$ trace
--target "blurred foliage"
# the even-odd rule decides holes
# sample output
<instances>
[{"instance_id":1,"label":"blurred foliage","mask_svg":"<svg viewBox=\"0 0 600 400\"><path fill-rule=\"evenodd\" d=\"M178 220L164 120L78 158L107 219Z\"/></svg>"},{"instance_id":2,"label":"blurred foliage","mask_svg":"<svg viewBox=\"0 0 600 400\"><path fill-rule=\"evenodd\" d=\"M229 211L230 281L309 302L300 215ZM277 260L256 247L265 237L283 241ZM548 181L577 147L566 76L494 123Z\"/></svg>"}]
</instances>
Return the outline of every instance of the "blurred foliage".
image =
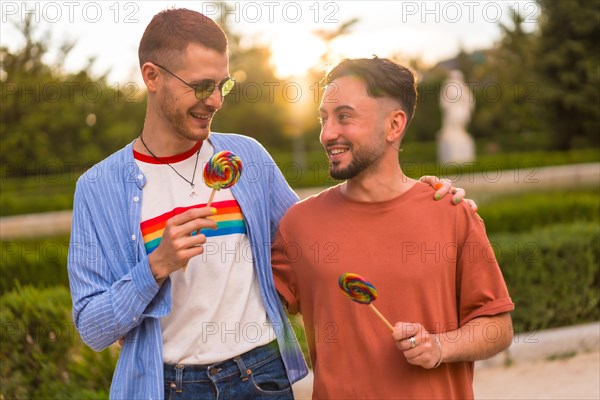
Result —
<instances>
[{"instance_id":1,"label":"blurred foliage","mask_svg":"<svg viewBox=\"0 0 600 400\"><path fill-rule=\"evenodd\" d=\"M25 40L25 46L14 54L4 47L0 48L0 66L3 72L0 123L2 138L0 157L2 165L2 176L42 175L44 169L58 170L75 169L82 171L133 139L142 128L145 108L144 103L135 97L135 88L127 86L122 87L108 86L105 77L94 79L89 72L94 60L84 69L77 73L65 74L60 63L50 66L42 61L52 40L47 36L38 40L33 39L36 35L36 27L28 17L20 27ZM64 43L61 47L62 54L57 58L63 61L73 47L74 43Z\"/></svg>"},{"instance_id":2,"label":"blurred foliage","mask_svg":"<svg viewBox=\"0 0 600 400\"><path fill-rule=\"evenodd\" d=\"M525 140L520 151L485 154L485 143L481 143L476 147L482 154L476 161L460 163L450 163L446 165L441 165L434 160L437 149L437 142L419 142L412 140L408 140L402 144L402 151L399 155L405 173L412 177L418 177L426 173L431 175L430 171L446 176L450 175L459 168L460 169L477 171L486 170L490 171L538 167L595 162L600 162L600 152L596 149L575 149L567 151L559 151L537 150ZM416 169L422 169L424 173L411 175ZM416 168L411 164L420 164Z\"/></svg>"},{"instance_id":3,"label":"blurred foliage","mask_svg":"<svg viewBox=\"0 0 600 400\"><path fill-rule=\"evenodd\" d=\"M474 90L476 109L471 126L474 137L498 144L497 151L509 148L519 148L519 142L510 143L505 140L506 136L535 141L539 149L549 148L548 135L542 124L542 116L539 80L535 73L536 56L533 50L536 48L538 38L535 32L530 33L526 32L527 21L511 8L513 26L500 24L502 38L495 47L486 52L486 62L472 66L470 81L475 85Z\"/></svg>"},{"instance_id":4,"label":"blurred foliage","mask_svg":"<svg viewBox=\"0 0 600 400\"><path fill-rule=\"evenodd\" d=\"M471 162L442 164L431 161L435 156L435 148L432 143L418 143L406 144L402 146L406 151L400 154L403 171L406 175L412 178L418 178L425 175L432 175L449 178L454 180L469 177L475 172L482 172L491 173L496 171L520 169L527 171L519 177L522 182L529 183L535 182L535 176L539 168L547 166L555 166L580 163L600 162L600 152L595 149L585 149L565 151L530 151L490 154L478 156L476 161Z\"/></svg>"},{"instance_id":5,"label":"blurred foliage","mask_svg":"<svg viewBox=\"0 0 600 400\"><path fill-rule=\"evenodd\" d=\"M595 223L600 225L600 204L599 189L595 187L582 187L567 191L561 190L547 190L497 196L489 201L478 202L479 208L478 213L483 218L488 235L501 232L510 233L526 232L551 225L564 224L578 222Z\"/></svg>"},{"instance_id":6,"label":"blurred foliage","mask_svg":"<svg viewBox=\"0 0 600 400\"><path fill-rule=\"evenodd\" d=\"M0 274L2 278L0 282L0 296L18 287L30 285L40 288L49 288L55 286L61 286L68 287L67 264L69 237L57 237L55 238L42 238L26 240L0 240L1 252Z\"/></svg>"},{"instance_id":7,"label":"blurred foliage","mask_svg":"<svg viewBox=\"0 0 600 400\"><path fill-rule=\"evenodd\" d=\"M490 239L516 309L511 313L516 333L525 332L600 320L600 267L600 226L596 223L581 222L561 225L554 225L517 234L506 233L490 235Z\"/></svg>"},{"instance_id":8,"label":"blurred foliage","mask_svg":"<svg viewBox=\"0 0 600 400\"><path fill-rule=\"evenodd\" d=\"M598 37L600 10L598 1L577 0L567 2L541 1L541 21L537 29L530 29L529 22L512 10L512 22L498 25L502 36L491 48L469 53L461 50L454 59L429 68L418 60L409 61L420 76L417 112L406 136L407 143L435 140L441 121L439 102L442 85L450 69L460 68L472 90L476 105L469 129L478 143L478 156L521 151L579 148L599 145L599 82ZM0 151L0 170L3 182L9 177L32 175L40 176L67 171L80 173L133 139L143 127L145 108L145 92L134 83L108 85L106 76L95 77L90 73L94 60L78 73L66 73L62 64L76 45L76 41L59 44L32 22L30 16L16 23L25 39L23 47L15 51L0 47L1 110L0 125L2 144ZM316 111L321 91L322 68L333 60L330 42L350 31L358 20L342 22L331 30L314 32L328 47L318 66L308 71L306 79L279 80L270 61L271 52L267 45L250 44L232 31L228 23L222 24L229 38L231 54L230 69L238 83L226 100L225 107L216 115L213 126L216 131L243 133L256 138L271 151L293 152L294 161L305 166L309 163L306 152L319 149ZM51 46L59 48L58 61L51 64L45 61Z\"/></svg>"},{"instance_id":9,"label":"blurred foliage","mask_svg":"<svg viewBox=\"0 0 600 400\"><path fill-rule=\"evenodd\" d=\"M598 149L600 142L600 90L600 40L600 0L557 1L540 0L540 25L534 30L530 29L531 16L523 16L510 7L511 23L499 25L502 37L493 47L468 54L461 50L454 59L445 61L432 68L420 71L422 75L419 85L420 96L415 117L405 136L419 141L435 139L441 125L441 114L439 102L444 82L450 69L462 70L475 102L475 108L468 131L473 135L480 147L478 155L522 150L523 141L528 146L527 150L563 150L592 146Z\"/></svg>"},{"instance_id":10,"label":"blurred foliage","mask_svg":"<svg viewBox=\"0 0 600 400\"><path fill-rule=\"evenodd\" d=\"M538 0L542 8L539 43L535 55L536 60L535 69L541 76L540 84L544 89L542 93L543 116L552 135L555 148L562 149L591 145L600 146L600 70L599 66L600 54L600 0L572 0L568 1Z\"/></svg>"},{"instance_id":11,"label":"blurred foliage","mask_svg":"<svg viewBox=\"0 0 600 400\"><path fill-rule=\"evenodd\" d=\"M45 289L17 286L12 291L0 296L0 323L2 327L2 345L0 351L2 362L0 372L0 397L4 399L89 399L108 398L108 391L117 359L116 350L111 348L98 353L84 345L74 327L71 317L71 299L68 289L64 287L56 287Z\"/></svg>"},{"instance_id":12,"label":"blurred foliage","mask_svg":"<svg viewBox=\"0 0 600 400\"><path fill-rule=\"evenodd\" d=\"M61 173L49 175L36 175L13 178L5 178L2 183L3 191L0 197L0 216L6 216L20 214L39 213L53 211L68 210L72 209L75 185L79 172L76 174L70 175L66 173Z\"/></svg>"}]
</instances>

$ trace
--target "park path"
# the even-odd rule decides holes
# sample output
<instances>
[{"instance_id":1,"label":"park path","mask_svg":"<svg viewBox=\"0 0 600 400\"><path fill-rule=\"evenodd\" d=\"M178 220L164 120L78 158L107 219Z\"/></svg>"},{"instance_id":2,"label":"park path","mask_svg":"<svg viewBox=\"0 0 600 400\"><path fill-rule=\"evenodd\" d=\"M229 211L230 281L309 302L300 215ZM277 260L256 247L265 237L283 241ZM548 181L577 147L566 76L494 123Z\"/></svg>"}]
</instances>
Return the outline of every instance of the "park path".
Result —
<instances>
[{"instance_id":1,"label":"park path","mask_svg":"<svg viewBox=\"0 0 600 400\"><path fill-rule=\"evenodd\" d=\"M507 399L570 399L600 399L600 352L593 352L583 353L567 358L560 358L552 360L539 360L507 367L501 366L476 371L474 384L476 399L488 399L492 400Z\"/></svg>"},{"instance_id":2,"label":"park path","mask_svg":"<svg viewBox=\"0 0 600 400\"><path fill-rule=\"evenodd\" d=\"M515 335L512 345L506 350L488 360L475 362L474 390L476 399L495 400L514 399L523 400L528 399L571 399L600 399L600 321L585 324L556 328L534 332L528 332ZM311 399L313 374L310 375L294 385L294 392L298 400Z\"/></svg>"},{"instance_id":3,"label":"park path","mask_svg":"<svg viewBox=\"0 0 600 400\"><path fill-rule=\"evenodd\" d=\"M540 360L509 366L499 366L483 369L477 368L475 373L474 384L475 399L488 400L501 400L508 399L515 400L550 399L554 400L563 399L575 400L592 399L600 399L600 352L594 352L582 353L568 358L551 360ZM312 375L294 385L294 391L297 400L311 399Z\"/></svg>"},{"instance_id":4,"label":"park path","mask_svg":"<svg viewBox=\"0 0 600 400\"><path fill-rule=\"evenodd\" d=\"M587 163L562 166L540 168L533 166L517 170L469 172L459 175L455 174L455 169L448 167L446 171L438 171L438 174L445 173L453 180L455 186L466 189L468 196L475 199L482 195L488 196L500 192L504 193L555 188L559 187L565 189L576 186L593 184L600 185L600 163ZM63 211L4 217L0 217L0 240L27 238L68 234L70 230L71 220L71 210ZM308 197L321 191L324 187L299 188L296 191L301 199Z\"/></svg>"}]
</instances>

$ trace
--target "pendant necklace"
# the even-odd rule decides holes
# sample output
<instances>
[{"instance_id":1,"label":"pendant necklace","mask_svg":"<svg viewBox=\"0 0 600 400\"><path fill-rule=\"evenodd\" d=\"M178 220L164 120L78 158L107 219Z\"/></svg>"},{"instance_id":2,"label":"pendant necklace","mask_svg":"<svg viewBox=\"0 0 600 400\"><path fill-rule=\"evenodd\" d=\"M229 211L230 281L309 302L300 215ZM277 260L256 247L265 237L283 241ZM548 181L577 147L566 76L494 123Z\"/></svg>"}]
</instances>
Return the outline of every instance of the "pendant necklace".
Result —
<instances>
[{"instance_id":1,"label":"pendant necklace","mask_svg":"<svg viewBox=\"0 0 600 400\"><path fill-rule=\"evenodd\" d=\"M191 188L191 193L188 195L192 198L198 197L198 193L195 190L194 180L196 172L199 156L201 145L196 153L196 157L195 164L193 174L191 181L187 179L174 168L171 164L164 161L160 158L155 155L147 146L143 139L142 135L140 135L140 139L143 145L150 155L155 159L163 164L168 166L180 177L190 184Z\"/></svg>"}]
</instances>

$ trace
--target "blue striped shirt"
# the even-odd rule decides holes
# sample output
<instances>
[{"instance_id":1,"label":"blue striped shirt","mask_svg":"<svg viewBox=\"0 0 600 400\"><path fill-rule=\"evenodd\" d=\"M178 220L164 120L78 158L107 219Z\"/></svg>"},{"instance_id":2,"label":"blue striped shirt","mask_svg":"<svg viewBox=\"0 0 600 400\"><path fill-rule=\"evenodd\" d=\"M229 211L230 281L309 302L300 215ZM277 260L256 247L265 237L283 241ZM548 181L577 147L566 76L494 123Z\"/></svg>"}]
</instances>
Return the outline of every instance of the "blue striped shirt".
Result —
<instances>
[{"instance_id":1,"label":"blue striped shirt","mask_svg":"<svg viewBox=\"0 0 600 400\"><path fill-rule=\"evenodd\" d=\"M164 395L162 342L160 320L171 311L171 284L168 278L160 288L151 274L140 227L142 192L146 179L134 161L132 143L93 167L80 177L76 186L68 264L74 323L85 343L98 352L124 336L124 340L110 390L112 399L162 399ZM296 338L275 290L271 268L271 243L282 216L298 199L269 155L259 143L252 139L241 135L211 133L210 140L216 151L230 150L244 160L244 172L237 184L230 187L245 216L255 266L266 311L275 332L289 379L293 383L305 376L308 371Z\"/></svg>"}]
</instances>

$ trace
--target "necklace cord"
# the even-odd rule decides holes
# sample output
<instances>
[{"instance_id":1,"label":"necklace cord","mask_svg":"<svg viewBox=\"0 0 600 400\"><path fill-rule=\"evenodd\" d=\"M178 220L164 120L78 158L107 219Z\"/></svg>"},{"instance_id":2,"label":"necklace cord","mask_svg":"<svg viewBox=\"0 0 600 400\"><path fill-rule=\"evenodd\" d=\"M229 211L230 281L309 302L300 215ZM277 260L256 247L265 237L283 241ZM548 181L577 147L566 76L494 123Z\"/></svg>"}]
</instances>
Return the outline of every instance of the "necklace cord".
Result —
<instances>
[{"instance_id":1,"label":"necklace cord","mask_svg":"<svg viewBox=\"0 0 600 400\"><path fill-rule=\"evenodd\" d=\"M196 153L196 157L194 169L193 174L191 181L187 179L174 168L171 164L166 162L160 158L155 155L148 147L144 141L142 135L140 134L140 138L141 142L150 155L155 159L163 164L164 164L170 167L174 172L192 186L192 190L195 186L193 182L194 181L199 157L200 147Z\"/></svg>"}]
</instances>

